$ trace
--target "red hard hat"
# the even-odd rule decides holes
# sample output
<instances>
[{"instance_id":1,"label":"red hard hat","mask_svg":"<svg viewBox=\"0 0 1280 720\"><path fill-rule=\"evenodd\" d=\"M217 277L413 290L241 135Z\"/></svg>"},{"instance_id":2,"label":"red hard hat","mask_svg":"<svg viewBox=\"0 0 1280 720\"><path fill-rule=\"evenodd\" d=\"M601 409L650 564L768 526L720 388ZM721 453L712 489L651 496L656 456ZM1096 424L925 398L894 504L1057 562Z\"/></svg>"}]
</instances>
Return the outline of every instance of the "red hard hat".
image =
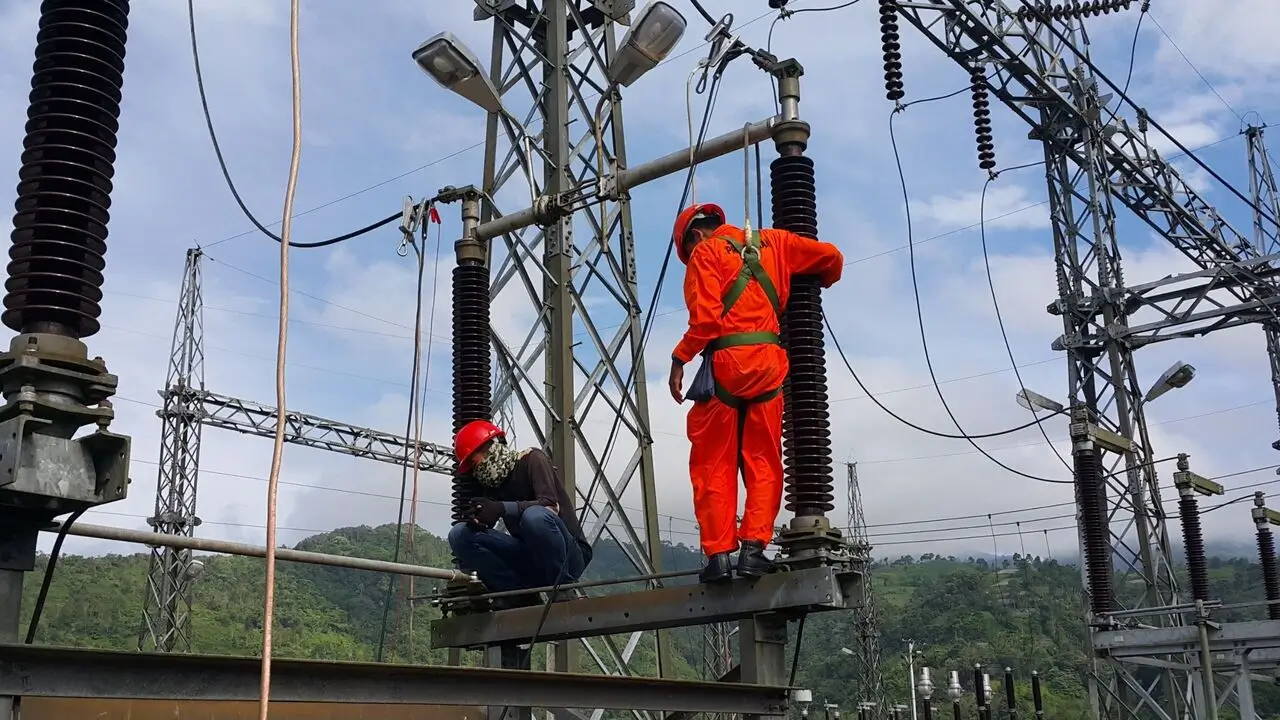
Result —
<instances>
[{"instance_id":1,"label":"red hard hat","mask_svg":"<svg viewBox=\"0 0 1280 720\"><path fill-rule=\"evenodd\" d=\"M717 217L722 224L725 220L725 214L721 207L712 203L697 203L686 208L677 216L673 229L672 240L678 256L682 263L687 264L688 258L685 253L682 240L689 227L695 220L705 217Z\"/></svg>"},{"instance_id":2,"label":"red hard hat","mask_svg":"<svg viewBox=\"0 0 1280 720\"><path fill-rule=\"evenodd\" d=\"M492 440L505 438L505 432L491 422L484 420L476 420L468 423L459 430L454 440L454 450L459 472L467 472L471 465L470 461L475 452Z\"/></svg>"}]
</instances>

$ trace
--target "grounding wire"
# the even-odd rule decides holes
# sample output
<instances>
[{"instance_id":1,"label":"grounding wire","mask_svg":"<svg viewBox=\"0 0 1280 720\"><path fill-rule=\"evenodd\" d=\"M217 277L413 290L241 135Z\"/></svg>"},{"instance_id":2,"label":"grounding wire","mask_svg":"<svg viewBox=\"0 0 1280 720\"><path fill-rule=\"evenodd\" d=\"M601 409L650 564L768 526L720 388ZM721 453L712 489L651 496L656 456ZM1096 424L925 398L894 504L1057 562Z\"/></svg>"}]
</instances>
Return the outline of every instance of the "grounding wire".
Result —
<instances>
[{"instance_id":1,"label":"grounding wire","mask_svg":"<svg viewBox=\"0 0 1280 720\"><path fill-rule=\"evenodd\" d=\"M913 232L909 194L894 129L894 120L897 115L913 105L942 100L960 94L961 90L952 93L898 104L890 113L888 123L892 150L901 187L905 210L908 252L911 280L919 333L927 369L935 390L945 411L957 429L972 446L991 461L1007 471L1028 479L1055 484L1073 484L1073 480L1050 479L1019 471L1003 463L977 444L974 436L967 434L951 409L937 379L928 345L927 334L924 322L915 258ZM1032 424L1039 425L1041 420L1038 415Z\"/></svg>"},{"instance_id":2,"label":"grounding wire","mask_svg":"<svg viewBox=\"0 0 1280 720\"><path fill-rule=\"evenodd\" d=\"M24 643L30 645L34 643L39 625L47 599L57 563L61 555L62 547L71 528L89 508L84 508L72 513L66 520L62 522L48 558L38 593L35 601L25 637Z\"/></svg>"},{"instance_id":3,"label":"grounding wire","mask_svg":"<svg viewBox=\"0 0 1280 720\"><path fill-rule=\"evenodd\" d=\"M668 243L667 248L650 301L648 310L641 332L640 347L646 347L653 328L662 291L674 249L674 243ZM707 97L694 151L702 145L709 128L720 86L721 77L731 58L726 58L712 71L711 86L706 90ZM618 413L615 417L602 454L600 468L606 467L616 444L623 414ZM697 166L694 162L687 171L678 211L682 209L687 201L692 190ZM629 392L637 376L639 364L633 363L621 392ZM586 507L581 508L580 519L585 517ZM647 433L652 432L648 426L642 429ZM593 482L600 480L599 475Z\"/></svg>"},{"instance_id":4,"label":"grounding wire","mask_svg":"<svg viewBox=\"0 0 1280 720\"><path fill-rule=\"evenodd\" d=\"M419 381L419 372L422 356L422 341L423 299L425 271L425 247L428 229L430 225L430 210L422 218L421 242L415 242L410 234L406 233L407 245L413 249L417 260L414 331L414 347L412 355L408 407L406 415L404 436L406 440L411 436L418 405ZM409 466L411 462L416 466L419 460L413 455L414 444L405 442L404 461L401 465L401 478L396 529L392 562L399 562L404 521L404 515L409 475ZM399 575L391 575L384 595L376 657L376 662L382 662L388 617L393 595L399 583Z\"/></svg>"},{"instance_id":5,"label":"grounding wire","mask_svg":"<svg viewBox=\"0 0 1280 720\"><path fill-rule=\"evenodd\" d=\"M1027 389L1019 369L1003 319L1003 315L994 282L987 242L985 226L985 201L989 186L1002 172L1027 168L1043 164L1043 160L994 171L989 173L981 192L979 214L979 225L982 254L987 282L1002 341L1012 369L1021 391L1025 394ZM1074 468L1063 456L1049 436L1042 422L1037 422L1036 425L1050 449L1069 472L1074 472ZM1036 410L1032 408L1032 414L1040 420Z\"/></svg>"},{"instance_id":6,"label":"grounding wire","mask_svg":"<svg viewBox=\"0 0 1280 720\"><path fill-rule=\"evenodd\" d=\"M204 85L197 37L194 4L194 0L187 0L188 20L192 54L197 86L203 114L210 139L221 172L230 192L239 208L245 216L259 231L277 242L283 242L282 238L265 227L249 209L238 192L225 161L214 127ZM398 212L354 231L321 241L307 242L290 241L290 246L305 249L331 246L365 234L388 225L402 216Z\"/></svg>"}]
</instances>

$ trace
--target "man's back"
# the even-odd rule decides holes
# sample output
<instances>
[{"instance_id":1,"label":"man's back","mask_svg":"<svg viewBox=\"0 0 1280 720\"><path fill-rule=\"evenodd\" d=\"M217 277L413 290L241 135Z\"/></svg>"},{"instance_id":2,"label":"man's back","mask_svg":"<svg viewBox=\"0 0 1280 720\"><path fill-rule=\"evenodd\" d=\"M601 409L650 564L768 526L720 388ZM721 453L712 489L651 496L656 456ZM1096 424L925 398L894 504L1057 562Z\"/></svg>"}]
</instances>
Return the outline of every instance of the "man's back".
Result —
<instances>
[{"instance_id":1,"label":"man's back","mask_svg":"<svg viewBox=\"0 0 1280 720\"><path fill-rule=\"evenodd\" d=\"M760 282L750 281L725 313L726 295L739 279L745 265L741 250L746 240L743 229L730 225L722 225L706 240L699 243L691 253L685 280L685 299L690 315L690 327L682 346L687 342L700 344L738 333L779 333L779 320L768 291ZM837 248L782 230L766 228L759 231L758 265L768 277L775 292L779 311L786 308L793 274L820 273L824 285L830 285L839 279L843 264L843 257ZM749 396L778 387L790 369L785 350L776 344L752 344L726 348L714 354L715 373L731 393Z\"/></svg>"}]
</instances>

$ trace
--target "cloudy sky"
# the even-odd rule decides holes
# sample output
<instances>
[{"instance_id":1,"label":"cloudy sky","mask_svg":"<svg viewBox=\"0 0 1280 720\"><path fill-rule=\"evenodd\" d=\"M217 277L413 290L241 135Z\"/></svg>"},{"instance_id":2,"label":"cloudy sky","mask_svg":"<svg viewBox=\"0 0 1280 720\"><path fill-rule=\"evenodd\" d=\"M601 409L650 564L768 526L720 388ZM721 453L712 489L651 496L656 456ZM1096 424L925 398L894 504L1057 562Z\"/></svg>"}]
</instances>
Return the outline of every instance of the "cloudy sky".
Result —
<instances>
[{"instance_id":1,"label":"cloudy sky","mask_svg":"<svg viewBox=\"0 0 1280 720\"><path fill-rule=\"evenodd\" d=\"M143 528L154 503L159 437L158 408L186 248L204 245L206 387L216 392L272 404L279 246L253 231L226 188L207 136L194 79L185 2L138 0L133 3L102 332L88 341L120 377L116 430L134 436L133 484L128 499L89 514L93 522ZM797 56L805 66L803 113L813 127L822 239L840 246L847 262L843 282L824 297L849 361L884 404L916 424L954 434L926 370L912 293L906 215L890 146L875 3L866 1L836 11L799 13L778 23L763 0L703 0L714 15L735 9L735 26L745 41ZM295 240L316 240L348 231L399 210L403 197L481 181L484 115L424 77L409 58L419 41L448 28L487 59L491 30L471 19L471 3L343 2L307 2L301 28L304 138ZM828 344L839 522L845 521L844 462L856 460L875 554L1068 551L1074 548L1070 486L1033 481L1004 471L964 442L933 438L905 427L870 403ZM894 121L909 193L924 325L941 390L968 433L998 432L1031 419L1012 399L1019 387L1001 340L981 256L979 204L985 174L977 168L968 93L912 107ZM393 226L333 248L292 252L288 404L291 409L402 433L411 363L415 268ZM1162 3L1144 20L1137 38L1131 93L1164 126L1233 184L1248 190L1242 126L1280 116L1276 87L1280 56L1261 1ZM198 0L196 11L209 104L232 175L249 207L268 224L280 217L290 143L288 4L282 0ZM1147 408L1156 458L1189 452L1195 470L1211 476L1264 468L1225 480L1233 498L1275 480L1277 424L1261 330L1248 327L1202 339L1161 344L1137 356L1144 385L1179 358L1198 367L1196 381ZM1002 174L985 195L986 233L994 282L1015 358L1027 386L1061 400L1066 392L1065 357L1050 348L1063 326L1044 310L1055 294L1043 170L1034 167ZM286 453L280 494L282 543L337 526L394 522L401 480L398 467L292 447ZM678 269L666 278L647 355L662 533L675 542L696 543L686 468L685 411L664 392L665 359L682 329ZM270 441L206 429L198 498L202 536L261 542ZM689 3L676 0L691 26L674 57L626 92L628 151L632 165L686 146L685 81L700 56L704 25ZM37 3L0 0L0 166L17 168L37 21ZM446 444L450 410L449 243L461 231L456 207L445 207L440 263L427 262L425 312L430 321L425 438ZM680 195L680 177L632 193L641 295L647 309ZM716 135L773 113L768 81L744 59L727 72L709 132ZM906 101L948 93L966 86L966 74L904 23ZM1120 236L1128 283L1140 283L1192 268L1170 246L1121 210ZM1036 428L980 443L1002 462L1030 475L1059 480L1070 477ZM1090 21L1094 59L1113 80L1126 77L1138 9ZM699 169L699 199L722 201L734 216L742 213L742 156L736 153ZM998 105L994 110L998 168L1041 159L1022 122ZM1250 231L1249 208L1184 158L1177 165L1236 228ZM495 323L511 344L521 343L535 311L522 287L496 300ZM447 524L448 479L422 475L418 523L441 534ZM1211 539L1248 540L1247 503L1206 517ZM588 436L602 445L611 419L598 408L582 422ZM616 324L616 303L595 289L600 325ZM527 186L515 184L498 199L509 210L528 203ZM1054 419L1045 428L1064 454L1065 423ZM75 540L71 552L104 551L108 546ZM609 464L611 474L625 465L626 448ZM1173 467L1165 462L1158 472L1167 486ZM639 508L634 487L622 504ZM827 4L796 0L795 10ZM591 481L581 459L579 483Z\"/></svg>"}]
</instances>

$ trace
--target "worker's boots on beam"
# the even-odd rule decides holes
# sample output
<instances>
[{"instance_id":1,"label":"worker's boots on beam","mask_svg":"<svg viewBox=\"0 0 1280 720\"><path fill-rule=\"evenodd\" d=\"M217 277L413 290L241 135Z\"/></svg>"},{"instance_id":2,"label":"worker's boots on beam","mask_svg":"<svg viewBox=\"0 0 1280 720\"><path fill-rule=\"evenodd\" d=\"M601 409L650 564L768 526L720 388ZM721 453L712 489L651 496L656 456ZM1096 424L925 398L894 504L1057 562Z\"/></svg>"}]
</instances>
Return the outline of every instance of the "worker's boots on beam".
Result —
<instances>
[{"instance_id":1,"label":"worker's boots on beam","mask_svg":"<svg viewBox=\"0 0 1280 720\"><path fill-rule=\"evenodd\" d=\"M757 578L769 573L773 570L773 563L764 555L765 543L757 541L743 541L740 550L736 569L738 576L746 578Z\"/></svg>"},{"instance_id":2,"label":"worker's boots on beam","mask_svg":"<svg viewBox=\"0 0 1280 720\"><path fill-rule=\"evenodd\" d=\"M699 574L699 581L703 583L711 583L726 582L732 580L733 567L729 552L714 554L707 558L706 564Z\"/></svg>"}]
</instances>

